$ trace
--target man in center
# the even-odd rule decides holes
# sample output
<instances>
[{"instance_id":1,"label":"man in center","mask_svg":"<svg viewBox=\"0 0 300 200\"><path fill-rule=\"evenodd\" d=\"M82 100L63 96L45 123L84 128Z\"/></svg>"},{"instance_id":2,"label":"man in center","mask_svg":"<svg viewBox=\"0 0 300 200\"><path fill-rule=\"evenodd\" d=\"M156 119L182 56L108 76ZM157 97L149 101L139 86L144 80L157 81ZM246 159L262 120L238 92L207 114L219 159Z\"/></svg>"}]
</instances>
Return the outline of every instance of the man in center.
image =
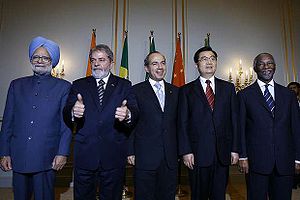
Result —
<instances>
[{"instance_id":1,"label":"man in center","mask_svg":"<svg viewBox=\"0 0 300 200\"><path fill-rule=\"evenodd\" d=\"M130 141L128 161L130 164L135 165L134 181L135 185L135 200L174 200L177 180L177 137L176 130L177 114L178 92L178 88L168 83L164 80L166 73L166 57L159 52L155 51L147 55L144 61L145 71L149 73L149 79L132 87L135 95L138 106L139 116L133 132L130 137Z\"/></svg>"},{"instance_id":2,"label":"man in center","mask_svg":"<svg viewBox=\"0 0 300 200\"><path fill-rule=\"evenodd\" d=\"M215 73L217 68L217 53L210 47L201 47L194 55L194 60L200 75L197 79L187 84L180 89L179 99L178 134L179 154L183 156L183 162L189 168L189 172L191 189L191 200L206 200L210 199L219 200L225 200L225 193L228 180L229 165L238 163L239 141L238 134L237 99L235 89L233 84L215 77Z\"/></svg>"}]
</instances>

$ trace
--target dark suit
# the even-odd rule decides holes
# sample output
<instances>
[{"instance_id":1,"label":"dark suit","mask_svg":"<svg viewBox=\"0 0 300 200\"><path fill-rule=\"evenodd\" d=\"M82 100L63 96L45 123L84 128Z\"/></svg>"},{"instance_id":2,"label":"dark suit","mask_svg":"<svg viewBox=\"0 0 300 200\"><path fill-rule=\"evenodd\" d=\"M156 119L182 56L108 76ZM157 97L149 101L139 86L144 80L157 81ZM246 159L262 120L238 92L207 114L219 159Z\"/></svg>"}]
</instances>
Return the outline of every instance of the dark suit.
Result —
<instances>
[{"instance_id":1,"label":"dark suit","mask_svg":"<svg viewBox=\"0 0 300 200\"><path fill-rule=\"evenodd\" d=\"M228 176L228 166L231 160L231 152L239 153L239 144L237 120L237 100L234 85L221 79L215 78L215 102L213 111L211 110L203 89L199 78L180 88L179 103L179 113L178 117L179 128L178 132L179 154L182 155L193 153L195 165L193 170L189 170L192 194L192 199L203 199L207 200L209 197L215 199L225 199L225 193Z\"/></svg>"},{"instance_id":2,"label":"dark suit","mask_svg":"<svg viewBox=\"0 0 300 200\"><path fill-rule=\"evenodd\" d=\"M13 178L14 191L15 199L24 199L31 191L29 180L33 179L34 190L35 194L35 199L54 199L54 172L52 169L52 163L56 155L69 155L69 147L72 137L71 132L65 124L63 120L62 111L68 96L70 85L67 81L55 78L50 75L46 76L36 76L34 75L13 80L10 85L7 98L0 138L0 156L10 156L12 160L12 168L14 173ZM45 182L44 175L48 178Z\"/></svg>"},{"instance_id":3,"label":"dark suit","mask_svg":"<svg viewBox=\"0 0 300 200\"><path fill-rule=\"evenodd\" d=\"M139 117L132 134L130 137L129 155L135 155L135 199L140 200L155 199L174 200L176 188L177 166L177 133L176 129L178 96L178 88L168 83L164 82L165 88L165 102L164 111L162 111L159 101L149 81L145 81L134 86L133 89L138 105Z\"/></svg>"},{"instance_id":4,"label":"dark suit","mask_svg":"<svg viewBox=\"0 0 300 200\"><path fill-rule=\"evenodd\" d=\"M102 105L100 105L95 78L91 77L84 78L74 81L71 90L66 106L64 110L65 119L71 128L72 124L71 115L71 110L77 99L77 94L80 93L83 98L83 103L85 107L84 117L79 119L75 119L77 131L75 136L74 151L74 162L75 172L74 176L75 186L75 199L95 199L96 177L100 178L100 199L121 199L122 186L127 154L129 130L128 124L119 122L115 117L116 108L121 106L123 100L127 99L129 105L134 102L131 94L130 96L131 86L130 81L118 77L110 74L104 94Z\"/></svg>"},{"instance_id":5,"label":"dark suit","mask_svg":"<svg viewBox=\"0 0 300 200\"><path fill-rule=\"evenodd\" d=\"M300 120L298 104L294 94L286 88L276 83L274 84L275 102L275 109L274 118L266 102L257 82L251 85L238 93L240 107L241 135L241 157L247 157L249 164L249 173L248 198L258 200L264 198L268 189L263 182L268 180L261 179L261 176L271 177L275 178L269 180L271 185L275 186L270 189L270 199L274 195L281 195L273 198L276 199L290 199L292 184L292 178L295 168L295 160L300 160L300 151L299 147L300 141ZM277 183L273 180L277 177ZM279 189L275 187L280 186ZM257 191L255 188L259 188Z\"/></svg>"}]
</instances>

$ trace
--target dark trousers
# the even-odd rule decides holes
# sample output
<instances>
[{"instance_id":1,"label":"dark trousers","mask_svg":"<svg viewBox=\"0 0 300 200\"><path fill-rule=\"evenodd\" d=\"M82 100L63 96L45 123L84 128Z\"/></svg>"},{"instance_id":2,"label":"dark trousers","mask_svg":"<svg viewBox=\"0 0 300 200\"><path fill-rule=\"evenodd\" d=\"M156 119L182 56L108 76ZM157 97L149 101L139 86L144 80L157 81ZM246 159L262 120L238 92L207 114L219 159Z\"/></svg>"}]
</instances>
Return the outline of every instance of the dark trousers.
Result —
<instances>
[{"instance_id":1,"label":"dark trousers","mask_svg":"<svg viewBox=\"0 0 300 200\"><path fill-rule=\"evenodd\" d=\"M279 175L276 169L276 167L271 174L261 174L254 172L250 170L248 175L246 176L247 182L247 194L248 200L267 200L265 199L274 200L287 200L291 199L292 194L293 176L287 176Z\"/></svg>"},{"instance_id":2,"label":"dark trousers","mask_svg":"<svg viewBox=\"0 0 300 200\"><path fill-rule=\"evenodd\" d=\"M96 170L88 170L76 168L74 170L74 200L96 200L96 195L97 185L100 189L100 200L122 200L122 192L124 180L125 167L124 168L116 169L105 170L100 168Z\"/></svg>"},{"instance_id":3,"label":"dark trousers","mask_svg":"<svg viewBox=\"0 0 300 200\"><path fill-rule=\"evenodd\" d=\"M55 192L54 194L55 172L54 170L47 170L49 171L45 171L34 173L23 173L13 172L13 184L14 200L30 200L33 194L35 200L54 200Z\"/></svg>"},{"instance_id":4,"label":"dark trousers","mask_svg":"<svg viewBox=\"0 0 300 200\"><path fill-rule=\"evenodd\" d=\"M177 181L177 167L170 169L164 159L163 159L160 165L157 169L153 170L146 170L135 168L134 180L135 184L135 200L174 200L176 191Z\"/></svg>"},{"instance_id":5,"label":"dark trousers","mask_svg":"<svg viewBox=\"0 0 300 200\"><path fill-rule=\"evenodd\" d=\"M190 183L191 189L191 200L225 200L226 191L227 183L228 183L229 167L227 166L222 165L216 158L215 160L211 166L206 167L202 167L196 166L193 170L189 170Z\"/></svg>"}]
</instances>

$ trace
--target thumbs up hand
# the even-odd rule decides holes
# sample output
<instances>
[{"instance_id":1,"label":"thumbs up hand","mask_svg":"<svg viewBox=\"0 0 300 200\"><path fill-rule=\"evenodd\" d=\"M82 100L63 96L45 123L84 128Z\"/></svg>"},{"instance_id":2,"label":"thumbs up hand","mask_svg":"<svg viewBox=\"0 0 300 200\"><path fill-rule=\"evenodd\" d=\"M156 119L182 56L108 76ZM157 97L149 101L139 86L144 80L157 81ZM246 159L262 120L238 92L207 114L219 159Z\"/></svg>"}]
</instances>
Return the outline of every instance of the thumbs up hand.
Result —
<instances>
[{"instance_id":1,"label":"thumbs up hand","mask_svg":"<svg viewBox=\"0 0 300 200\"><path fill-rule=\"evenodd\" d=\"M77 100L74 105L72 109L72 113L74 117L78 118L82 118L85 110L85 107L83 103L83 99L80 93L78 93L77 96Z\"/></svg>"},{"instance_id":2,"label":"thumbs up hand","mask_svg":"<svg viewBox=\"0 0 300 200\"><path fill-rule=\"evenodd\" d=\"M127 105L127 100L123 100L122 104L121 105L121 106L116 108L115 117L117 119L121 122L121 121L130 119L131 115L129 108L128 110L126 103Z\"/></svg>"}]
</instances>

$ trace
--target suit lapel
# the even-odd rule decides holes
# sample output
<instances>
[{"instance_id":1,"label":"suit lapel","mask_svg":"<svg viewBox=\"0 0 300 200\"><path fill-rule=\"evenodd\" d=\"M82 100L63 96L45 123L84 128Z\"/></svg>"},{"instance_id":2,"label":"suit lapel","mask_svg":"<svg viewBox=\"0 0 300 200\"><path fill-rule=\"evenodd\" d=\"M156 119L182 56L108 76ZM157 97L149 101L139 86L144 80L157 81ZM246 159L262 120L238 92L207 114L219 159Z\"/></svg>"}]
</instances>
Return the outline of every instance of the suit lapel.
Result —
<instances>
[{"instance_id":1,"label":"suit lapel","mask_svg":"<svg viewBox=\"0 0 300 200\"><path fill-rule=\"evenodd\" d=\"M164 81L165 87L165 103L164 110L165 114L167 112L170 105L170 102L172 102L171 98L172 100L172 97L173 91L170 85L171 84L169 84Z\"/></svg>"},{"instance_id":2,"label":"suit lapel","mask_svg":"<svg viewBox=\"0 0 300 200\"><path fill-rule=\"evenodd\" d=\"M225 89L224 91L224 88L222 91L221 81L217 78L215 78L215 92L214 96L215 94L214 99L214 111L217 110L218 110L219 105L219 101L220 103L223 98Z\"/></svg>"},{"instance_id":3,"label":"suit lapel","mask_svg":"<svg viewBox=\"0 0 300 200\"><path fill-rule=\"evenodd\" d=\"M145 91L145 95L149 97L147 98L152 102L153 102L156 108L162 112L162 110L158 99L149 81L145 81L144 84Z\"/></svg>"},{"instance_id":4,"label":"suit lapel","mask_svg":"<svg viewBox=\"0 0 300 200\"><path fill-rule=\"evenodd\" d=\"M278 84L274 82L274 90L275 100L274 117L279 116L280 116L280 114L284 112L284 110L280 110L285 107L283 106L285 102L284 101L284 94L281 94L281 90Z\"/></svg>"},{"instance_id":5,"label":"suit lapel","mask_svg":"<svg viewBox=\"0 0 300 200\"><path fill-rule=\"evenodd\" d=\"M200 81L200 78L199 78L194 81L194 85L193 89L195 94L200 98L204 105L205 104L207 108L207 110L208 108L211 113L212 111L210 107L205 94Z\"/></svg>"},{"instance_id":6,"label":"suit lapel","mask_svg":"<svg viewBox=\"0 0 300 200\"><path fill-rule=\"evenodd\" d=\"M88 87L87 87L89 91L89 94L91 94L93 100L96 105L96 106L99 110L101 109L99 101L98 91L97 88L96 79L93 77L91 76L87 78L87 81Z\"/></svg>"},{"instance_id":7,"label":"suit lapel","mask_svg":"<svg viewBox=\"0 0 300 200\"><path fill-rule=\"evenodd\" d=\"M253 89L255 93L254 96L254 97L257 96L258 98L259 103L262 105L263 105L263 106L270 114L270 115L274 116L273 115L267 104L262 92L257 82L257 80L253 85Z\"/></svg>"},{"instance_id":8,"label":"suit lapel","mask_svg":"<svg viewBox=\"0 0 300 200\"><path fill-rule=\"evenodd\" d=\"M110 97L114 91L115 87L116 87L118 82L116 78L113 74L110 74L110 76L107 83L104 93L103 100L103 106L100 108L104 109L102 108L104 107L108 104Z\"/></svg>"}]
</instances>

